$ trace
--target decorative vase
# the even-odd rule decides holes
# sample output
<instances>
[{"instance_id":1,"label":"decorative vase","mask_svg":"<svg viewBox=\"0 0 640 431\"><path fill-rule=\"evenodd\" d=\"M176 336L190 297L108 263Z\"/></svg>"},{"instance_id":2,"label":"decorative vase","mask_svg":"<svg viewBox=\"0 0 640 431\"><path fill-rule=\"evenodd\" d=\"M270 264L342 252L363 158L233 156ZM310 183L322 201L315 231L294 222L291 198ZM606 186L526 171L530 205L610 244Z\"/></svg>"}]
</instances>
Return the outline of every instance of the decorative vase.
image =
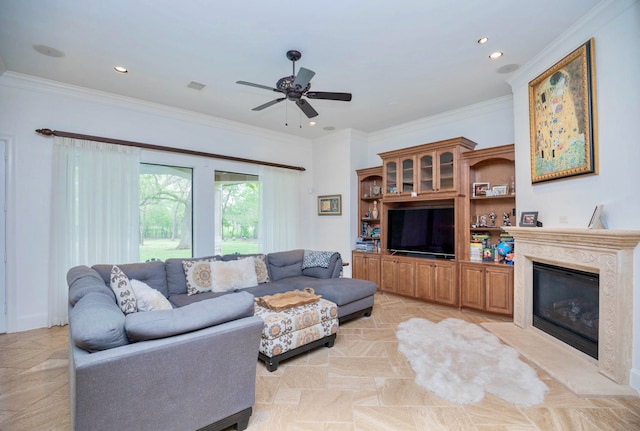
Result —
<instances>
[{"instance_id":1,"label":"decorative vase","mask_svg":"<svg viewBox=\"0 0 640 431\"><path fill-rule=\"evenodd\" d=\"M377 205L377 201L374 201L373 203L372 218L374 219L378 219L378 212Z\"/></svg>"}]
</instances>

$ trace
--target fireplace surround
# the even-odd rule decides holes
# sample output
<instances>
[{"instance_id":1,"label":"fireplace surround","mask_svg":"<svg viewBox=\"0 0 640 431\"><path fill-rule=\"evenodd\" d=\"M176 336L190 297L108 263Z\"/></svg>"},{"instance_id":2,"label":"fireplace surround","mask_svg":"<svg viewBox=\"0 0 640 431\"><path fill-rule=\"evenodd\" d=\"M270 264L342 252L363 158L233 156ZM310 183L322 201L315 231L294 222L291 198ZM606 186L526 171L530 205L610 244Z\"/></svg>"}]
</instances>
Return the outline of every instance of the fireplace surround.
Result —
<instances>
[{"instance_id":1,"label":"fireplace surround","mask_svg":"<svg viewBox=\"0 0 640 431\"><path fill-rule=\"evenodd\" d=\"M599 374L618 385L628 385L631 367L632 348L633 292L633 250L640 241L640 231L620 230L504 227L515 239L514 300L514 311L513 324L498 330L499 324L494 329L488 327L507 343L512 344L509 340L502 337L500 332L509 333L516 348L521 351L515 344L520 343L522 348L528 343L527 339L546 339L545 348L533 347L529 359L543 368L553 362L565 362L553 365L557 370L545 370L576 392L586 390L585 394L599 394L598 388L584 388L597 383L596 379L585 377L574 377L572 369L577 367L592 368ZM533 266L535 262L599 274L599 330L598 361L533 327ZM577 358L574 366L565 363L571 358ZM551 360L554 354L558 360ZM576 383L571 380L584 380Z\"/></svg>"}]
</instances>

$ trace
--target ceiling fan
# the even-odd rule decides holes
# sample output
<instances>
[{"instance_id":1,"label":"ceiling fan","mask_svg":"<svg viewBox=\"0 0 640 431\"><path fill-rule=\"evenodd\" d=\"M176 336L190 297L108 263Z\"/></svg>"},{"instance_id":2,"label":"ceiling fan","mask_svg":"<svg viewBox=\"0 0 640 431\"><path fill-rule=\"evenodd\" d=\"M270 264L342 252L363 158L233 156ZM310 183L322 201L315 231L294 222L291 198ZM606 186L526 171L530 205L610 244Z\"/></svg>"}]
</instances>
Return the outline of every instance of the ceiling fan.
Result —
<instances>
[{"instance_id":1,"label":"ceiling fan","mask_svg":"<svg viewBox=\"0 0 640 431\"><path fill-rule=\"evenodd\" d=\"M295 62L301 58L301 52L294 50L289 50L286 54L287 58L293 62L293 74L279 79L276 84L276 88L244 81L236 81L237 84L245 85L265 89L284 94L285 97L278 98L256 107L251 110L255 111L259 111L288 99L295 102L296 104L309 119L317 116L318 112L310 105L308 101L302 98L303 96L309 99L318 99L342 101L351 101L352 97L351 93L327 92L309 91L311 86L310 82L316 72L301 67L296 76L295 69Z\"/></svg>"}]
</instances>

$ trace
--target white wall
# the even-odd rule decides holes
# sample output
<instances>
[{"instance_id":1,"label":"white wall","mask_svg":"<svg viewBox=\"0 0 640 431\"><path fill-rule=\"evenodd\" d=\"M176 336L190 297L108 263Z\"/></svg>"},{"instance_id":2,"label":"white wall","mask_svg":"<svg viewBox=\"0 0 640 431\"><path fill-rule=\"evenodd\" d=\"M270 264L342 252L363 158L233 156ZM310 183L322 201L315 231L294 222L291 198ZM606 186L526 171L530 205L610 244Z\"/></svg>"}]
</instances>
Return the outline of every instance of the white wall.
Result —
<instances>
[{"instance_id":1,"label":"white wall","mask_svg":"<svg viewBox=\"0 0 640 431\"><path fill-rule=\"evenodd\" d=\"M640 149L637 126L640 115L640 84L636 75L640 69L640 3L636 0L621 0L603 2L511 78L514 100L514 118L517 184L517 210L539 211L539 217L546 227L586 227L596 204L604 204L605 217L611 229L640 229L640 199L636 188L640 181ZM592 37L595 39L595 52L599 174L531 185L528 98L528 82ZM636 247L634 264L634 295L633 352L631 385L640 392L640 247ZM566 218L567 223L562 223L560 218Z\"/></svg>"},{"instance_id":2,"label":"white wall","mask_svg":"<svg viewBox=\"0 0 640 431\"><path fill-rule=\"evenodd\" d=\"M35 129L46 128L182 148L306 167L307 171L302 174L300 190L312 186L312 143L306 140L207 116L41 80L7 72L0 77L0 135L11 137L9 191L8 200L10 204L7 222L7 331L12 332L47 326L47 300L51 201L52 149L53 140L35 133ZM250 172L255 171L255 166L212 159L205 160L179 156L144 152L146 160L176 162L194 167L196 178L210 178L212 190L214 168ZM195 228L196 236L195 253L207 254L213 251L213 197L205 190L195 190L201 197ZM199 210L211 211L209 217Z\"/></svg>"}]
</instances>

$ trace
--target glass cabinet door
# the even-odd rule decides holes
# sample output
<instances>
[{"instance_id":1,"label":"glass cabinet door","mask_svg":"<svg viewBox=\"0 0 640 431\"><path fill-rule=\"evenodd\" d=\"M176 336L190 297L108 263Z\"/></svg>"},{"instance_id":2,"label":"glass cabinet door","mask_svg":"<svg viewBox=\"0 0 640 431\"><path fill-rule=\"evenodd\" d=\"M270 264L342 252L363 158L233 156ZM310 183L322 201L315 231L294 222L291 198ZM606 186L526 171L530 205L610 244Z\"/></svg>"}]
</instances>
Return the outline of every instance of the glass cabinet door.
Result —
<instances>
[{"instance_id":1,"label":"glass cabinet door","mask_svg":"<svg viewBox=\"0 0 640 431\"><path fill-rule=\"evenodd\" d=\"M409 158L411 159L406 159L402 160L402 193L410 193L414 191L414 167L413 158Z\"/></svg>"},{"instance_id":2,"label":"glass cabinet door","mask_svg":"<svg viewBox=\"0 0 640 431\"><path fill-rule=\"evenodd\" d=\"M397 163L394 161L390 161L385 164L385 193L390 194L395 194L397 191Z\"/></svg>"},{"instance_id":3,"label":"glass cabinet door","mask_svg":"<svg viewBox=\"0 0 640 431\"><path fill-rule=\"evenodd\" d=\"M420 191L430 191L434 189L434 180L433 157L430 153L429 155L424 155L419 159Z\"/></svg>"},{"instance_id":4,"label":"glass cabinet door","mask_svg":"<svg viewBox=\"0 0 640 431\"><path fill-rule=\"evenodd\" d=\"M439 154L439 190L451 190L455 189L454 176L454 153L446 151Z\"/></svg>"}]
</instances>

